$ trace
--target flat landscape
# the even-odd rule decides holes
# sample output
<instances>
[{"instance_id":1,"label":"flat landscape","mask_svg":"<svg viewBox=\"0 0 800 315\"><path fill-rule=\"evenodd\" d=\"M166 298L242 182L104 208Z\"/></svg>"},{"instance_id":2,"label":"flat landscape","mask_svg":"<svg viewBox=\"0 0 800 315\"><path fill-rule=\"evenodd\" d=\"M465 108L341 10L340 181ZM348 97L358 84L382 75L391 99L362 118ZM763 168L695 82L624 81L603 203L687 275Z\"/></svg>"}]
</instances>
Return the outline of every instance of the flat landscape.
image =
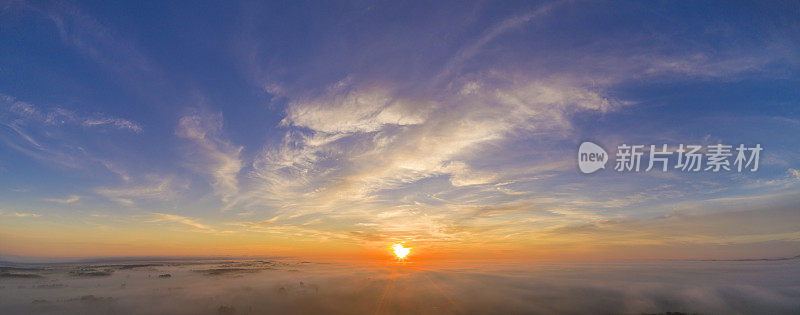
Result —
<instances>
[{"instance_id":1,"label":"flat landscape","mask_svg":"<svg viewBox=\"0 0 800 315\"><path fill-rule=\"evenodd\" d=\"M537 314L639 314L675 312L709 314L761 313L796 314L800 307L800 265L796 259L769 261L657 261L576 263L554 262L514 262L502 261L417 263L389 261L335 262L307 261L291 258L274 259L201 261L188 260L117 262L82 264L3 266L0 281L0 313L117 314L141 313L184 314L247 314L270 313L368 314L377 313L408 314L518 313Z\"/></svg>"}]
</instances>

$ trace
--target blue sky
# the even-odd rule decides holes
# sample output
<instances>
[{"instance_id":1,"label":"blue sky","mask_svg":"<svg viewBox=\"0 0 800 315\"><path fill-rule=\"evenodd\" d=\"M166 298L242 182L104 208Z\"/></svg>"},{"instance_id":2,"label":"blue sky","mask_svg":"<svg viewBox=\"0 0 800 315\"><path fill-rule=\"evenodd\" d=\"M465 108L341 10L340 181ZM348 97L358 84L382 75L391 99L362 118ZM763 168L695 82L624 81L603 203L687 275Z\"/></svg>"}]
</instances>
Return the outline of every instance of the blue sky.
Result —
<instances>
[{"instance_id":1,"label":"blue sky","mask_svg":"<svg viewBox=\"0 0 800 315\"><path fill-rule=\"evenodd\" d=\"M347 2L93 3L7 1L0 4L0 240L0 254L58 256L150 254L264 253L304 254L325 251L321 246L359 253L402 240L441 254L480 251L536 257L734 257L794 254L800 234L796 201L800 195L800 75L800 24L798 3L614 2L555 1L541 2ZM622 173L606 170L590 175L578 173L575 152L585 139L599 143L612 153L618 144L761 144L763 148L759 172L685 173L679 171Z\"/></svg>"}]
</instances>

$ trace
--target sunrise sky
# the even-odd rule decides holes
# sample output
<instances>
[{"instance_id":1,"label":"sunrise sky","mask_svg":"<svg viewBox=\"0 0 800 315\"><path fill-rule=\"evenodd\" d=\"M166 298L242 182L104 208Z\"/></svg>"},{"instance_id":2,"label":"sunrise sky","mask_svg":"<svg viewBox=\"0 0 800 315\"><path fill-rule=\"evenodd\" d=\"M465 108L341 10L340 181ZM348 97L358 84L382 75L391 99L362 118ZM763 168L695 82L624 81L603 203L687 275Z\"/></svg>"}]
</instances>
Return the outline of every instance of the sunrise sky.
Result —
<instances>
[{"instance_id":1,"label":"sunrise sky","mask_svg":"<svg viewBox=\"0 0 800 315\"><path fill-rule=\"evenodd\" d=\"M405 4L393 1L249 3L243 2L44 3L4 0L0 4L0 258L22 256L49 257L279 255L373 258L389 257L391 245L401 241L413 248L409 260L431 258L629 259L648 258L752 258L800 255L800 5L792 1L737 6L700 2L609 2L570 1L475 3L437 1ZM611 168L589 175L578 172L576 153L579 144L588 139L612 151L620 144L760 144L763 148L758 172L615 172Z\"/></svg>"}]
</instances>

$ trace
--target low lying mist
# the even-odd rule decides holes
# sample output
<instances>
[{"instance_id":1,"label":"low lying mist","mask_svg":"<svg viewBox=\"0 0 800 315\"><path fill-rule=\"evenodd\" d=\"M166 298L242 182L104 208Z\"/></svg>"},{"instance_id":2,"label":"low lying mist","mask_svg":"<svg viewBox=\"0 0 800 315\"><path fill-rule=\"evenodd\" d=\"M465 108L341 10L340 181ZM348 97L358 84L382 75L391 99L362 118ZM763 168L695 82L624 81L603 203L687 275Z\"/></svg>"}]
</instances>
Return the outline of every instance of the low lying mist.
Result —
<instances>
[{"instance_id":1,"label":"low lying mist","mask_svg":"<svg viewBox=\"0 0 800 315\"><path fill-rule=\"evenodd\" d=\"M739 313L800 313L800 265L797 260L732 262L695 261L595 263L464 262L429 265L415 263L377 262L328 262L291 259L209 261L175 261L56 265L17 265L0 267L0 314L83 314L102 313L125 314L155 313L168 314L237 314L282 313L349 314L381 313L436 314L448 313L549 314L633 314L674 312L726 314Z\"/></svg>"}]
</instances>

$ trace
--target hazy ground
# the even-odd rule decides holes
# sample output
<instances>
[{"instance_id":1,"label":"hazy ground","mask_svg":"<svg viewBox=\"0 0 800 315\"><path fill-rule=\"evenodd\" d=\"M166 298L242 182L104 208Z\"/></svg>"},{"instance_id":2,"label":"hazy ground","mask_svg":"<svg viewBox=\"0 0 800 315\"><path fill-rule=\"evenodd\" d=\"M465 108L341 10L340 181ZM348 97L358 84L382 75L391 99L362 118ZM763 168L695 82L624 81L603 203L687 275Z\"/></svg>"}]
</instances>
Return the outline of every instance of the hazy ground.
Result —
<instances>
[{"instance_id":1,"label":"hazy ground","mask_svg":"<svg viewBox=\"0 0 800 315\"><path fill-rule=\"evenodd\" d=\"M71 265L19 265L0 267L0 314L58 313L83 314L89 313L114 314L142 313L199 314L302 313L353 313L357 314L390 313L434 314L447 313L524 313L627 314L675 312L724 314L749 313L771 314L786 313L800 314L800 261L698 262L543 263L475 262L424 264L417 263L369 262L356 263L305 261L294 259L265 259L267 260L141 262Z\"/></svg>"}]
</instances>

